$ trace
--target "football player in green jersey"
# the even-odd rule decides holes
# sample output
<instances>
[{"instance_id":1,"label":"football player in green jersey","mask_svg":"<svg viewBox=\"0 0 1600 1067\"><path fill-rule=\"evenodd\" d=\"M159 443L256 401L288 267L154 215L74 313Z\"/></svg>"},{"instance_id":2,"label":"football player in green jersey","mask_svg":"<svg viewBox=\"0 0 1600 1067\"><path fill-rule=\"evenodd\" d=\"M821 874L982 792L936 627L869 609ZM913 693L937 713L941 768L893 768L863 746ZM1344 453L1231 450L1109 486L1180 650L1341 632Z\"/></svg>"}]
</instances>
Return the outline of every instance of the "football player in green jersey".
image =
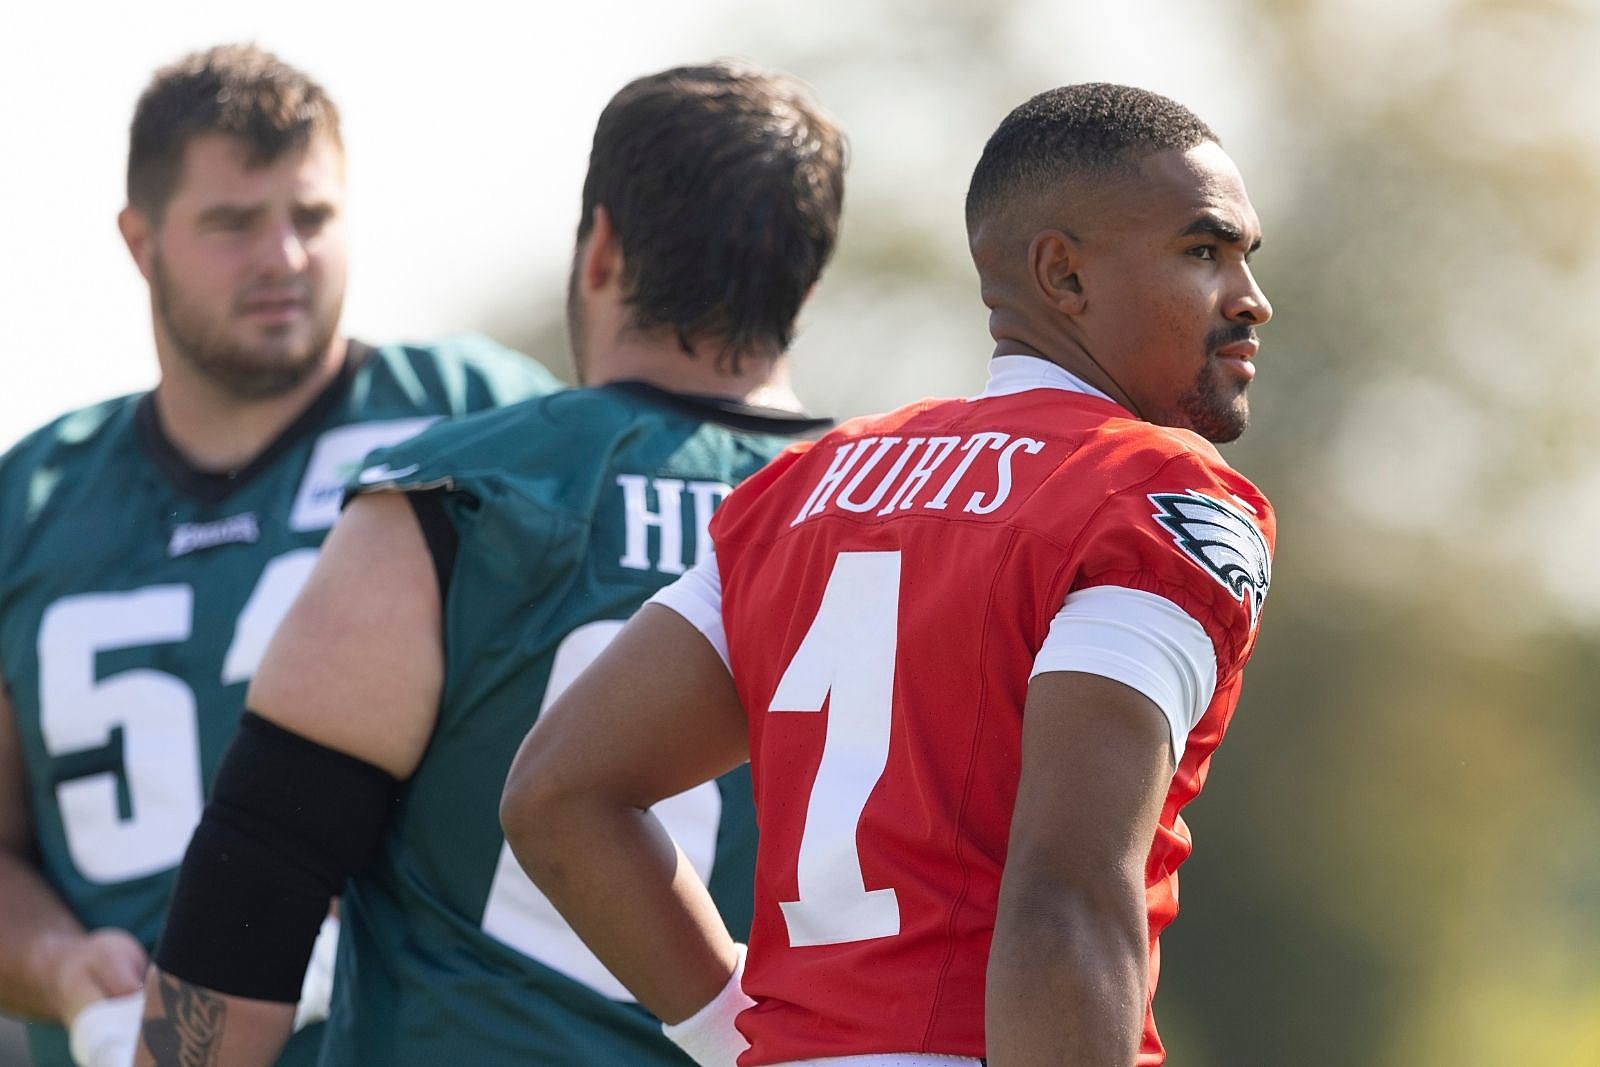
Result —
<instances>
[{"instance_id":1,"label":"football player in green jersey","mask_svg":"<svg viewBox=\"0 0 1600 1067\"><path fill-rule=\"evenodd\" d=\"M540 708L600 650L638 605L708 551L707 520L727 491L788 443L827 424L799 413L784 358L796 315L832 250L843 193L844 138L795 80L742 66L719 64L670 70L629 83L602 112L594 139L569 292L569 326L583 387L434 429L370 457L318 565L275 639L248 694L249 707L186 857L149 984L140 1063L264 1063L289 1031L295 979L316 934L320 899L344 887L338 974L322 1065L370 1064L670 1065L690 1062L565 926L512 859L498 827L498 797L514 752ZM705 879L733 927L749 926L754 840L749 775L742 771L657 806L685 857L684 876Z\"/></svg>"},{"instance_id":2,"label":"football player in green jersey","mask_svg":"<svg viewBox=\"0 0 1600 1067\"><path fill-rule=\"evenodd\" d=\"M306 577L339 508L344 483L370 449L407 438L435 420L546 392L558 385L538 364L478 337L435 345L370 347L341 336L337 329L346 273L343 156L335 107L310 78L256 48L231 46L191 56L158 73L140 100L131 129L127 205L117 221L149 289L161 379L154 390L67 414L17 444L0 462L0 1007L32 1020L29 1044L42 1067L70 1064L66 1022L80 1063L132 1050L148 949L154 946L177 868L271 632Z\"/></svg>"}]
</instances>

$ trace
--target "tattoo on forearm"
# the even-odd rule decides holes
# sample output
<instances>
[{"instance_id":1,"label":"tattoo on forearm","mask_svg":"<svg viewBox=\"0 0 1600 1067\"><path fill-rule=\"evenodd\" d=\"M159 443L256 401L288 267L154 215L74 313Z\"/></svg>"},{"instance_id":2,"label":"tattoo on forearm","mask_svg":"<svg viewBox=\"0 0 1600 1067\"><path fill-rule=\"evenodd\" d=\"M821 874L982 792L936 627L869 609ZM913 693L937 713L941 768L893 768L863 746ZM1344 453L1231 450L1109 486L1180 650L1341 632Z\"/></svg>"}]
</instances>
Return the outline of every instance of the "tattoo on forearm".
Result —
<instances>
[{"instance_id":1,"label":"tattoo on forearm","mask_svg":"<svg viewBox=\"0 0 1600 1067\"><path fill-rule=\"evenodd\" d=\"M161 972L158 976L158 987L166 1017L147 1018L143 1022L141 1036L157 1067L211 1067L216 1063L226 1016L226 1005L223 998Z\"/></svg>"}]
</instances>

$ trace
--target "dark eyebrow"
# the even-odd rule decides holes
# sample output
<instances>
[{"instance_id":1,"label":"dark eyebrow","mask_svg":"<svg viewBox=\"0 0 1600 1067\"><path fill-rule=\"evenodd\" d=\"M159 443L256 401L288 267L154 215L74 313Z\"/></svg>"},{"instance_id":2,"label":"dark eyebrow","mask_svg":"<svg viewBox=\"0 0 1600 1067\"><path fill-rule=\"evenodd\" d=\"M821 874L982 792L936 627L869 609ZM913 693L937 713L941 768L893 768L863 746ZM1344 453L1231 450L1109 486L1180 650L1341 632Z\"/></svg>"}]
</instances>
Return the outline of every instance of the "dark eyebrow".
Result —
<instances>
[{"instance_id":1,"label":"dark eyebrow","mask_svg":"<svg viewBox=\"0 0 1600 1067\"><path fill-rule=\"evenodd\" d=\"M235 205L223 204L211 207L201 213L199 219L202 223L221 222L237 222L248 221L260 215L264 209L256 205Z\"/></svg>"},{"instance_id":2,"label":"dark eyebrow","mask_svg":"<svg viewBox=\"0 0 1600 1067\"><path fill-rule=\"evenodd\" d=\"M1181 232L1179 236L1209 235L1227 243L1239 245L1244 243L1244 233L1231 223L1213 214L1205 213L1197 218ZM1261 247L1262 239L1258 237L1248 247L1247 254L1253 253Z\"/></svg>"}]
</instances>

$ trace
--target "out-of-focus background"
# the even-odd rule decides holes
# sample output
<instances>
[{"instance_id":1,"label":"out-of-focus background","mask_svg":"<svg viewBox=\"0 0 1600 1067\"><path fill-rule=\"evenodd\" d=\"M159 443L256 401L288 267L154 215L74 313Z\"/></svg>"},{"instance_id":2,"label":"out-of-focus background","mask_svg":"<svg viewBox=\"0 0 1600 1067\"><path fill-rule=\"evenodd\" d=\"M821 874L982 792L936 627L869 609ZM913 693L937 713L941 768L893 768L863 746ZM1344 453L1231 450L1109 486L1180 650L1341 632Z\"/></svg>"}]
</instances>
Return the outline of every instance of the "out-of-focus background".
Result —
<instances>
[{"instance_id":1,"label":"out-of-focus background","mask_svg":"<svg viewBox=\"0 0 1600 1067\"><path fill-rule=\"evenodd\" d=\"M610 93L631 76L682 61L736 54L801 74L851 131L854 149L842 243L795 346L798 386L816 409L843 416L981 386L989 345L960 221L965 181L987 134L1010 107L1040 89L1080 79L1126 81L1175 95L1217 128L1243 171L1267 233L1256 270L1277 311L1263 338L1252 431L1226 454L1276 501L1281 524L1276 576L1238 718L1189 817L1198 844L1184 875L1185 912L1166 939L1157 1014L1175 1067L1600 1064L1600 424L1600 5L1575 0L1176 0L1106 4L1061 0L816 0L803 4L593 2L587 5L337 5L291 0L250 10L206 2L9 9L0 55L0 447L67 406L147 386L155 374L144 290L114 230L131 104L153 68L196 46L253 38L323 79L344 111L356 248L346 324L373 341L478 327L566 368L559 312L591 125Z\"/></svg>"}]
</instances>

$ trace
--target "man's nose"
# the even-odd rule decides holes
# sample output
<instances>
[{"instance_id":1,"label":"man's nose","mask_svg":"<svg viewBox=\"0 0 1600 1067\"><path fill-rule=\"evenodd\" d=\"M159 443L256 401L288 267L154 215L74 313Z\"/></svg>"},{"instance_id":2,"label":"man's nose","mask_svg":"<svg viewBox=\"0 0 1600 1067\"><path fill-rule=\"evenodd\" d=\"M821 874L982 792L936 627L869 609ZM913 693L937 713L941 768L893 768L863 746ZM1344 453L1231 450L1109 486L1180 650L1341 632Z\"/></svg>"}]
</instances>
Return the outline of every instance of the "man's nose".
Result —
<instances>
[{"instance_id":1,"label":"man's nose","mask_svg":"<svg viewBox=\"0 0 1600 1067\"><path fill-rule=\"evenodd\" d=\"M1247 265L1244 269L1244 285L1236 295L1227 310L1229 319L1244 321L1256 326L1262 325L1271 319L1273 311L1270 302L1250 271Z\"/></svg>"}]
</instances>

